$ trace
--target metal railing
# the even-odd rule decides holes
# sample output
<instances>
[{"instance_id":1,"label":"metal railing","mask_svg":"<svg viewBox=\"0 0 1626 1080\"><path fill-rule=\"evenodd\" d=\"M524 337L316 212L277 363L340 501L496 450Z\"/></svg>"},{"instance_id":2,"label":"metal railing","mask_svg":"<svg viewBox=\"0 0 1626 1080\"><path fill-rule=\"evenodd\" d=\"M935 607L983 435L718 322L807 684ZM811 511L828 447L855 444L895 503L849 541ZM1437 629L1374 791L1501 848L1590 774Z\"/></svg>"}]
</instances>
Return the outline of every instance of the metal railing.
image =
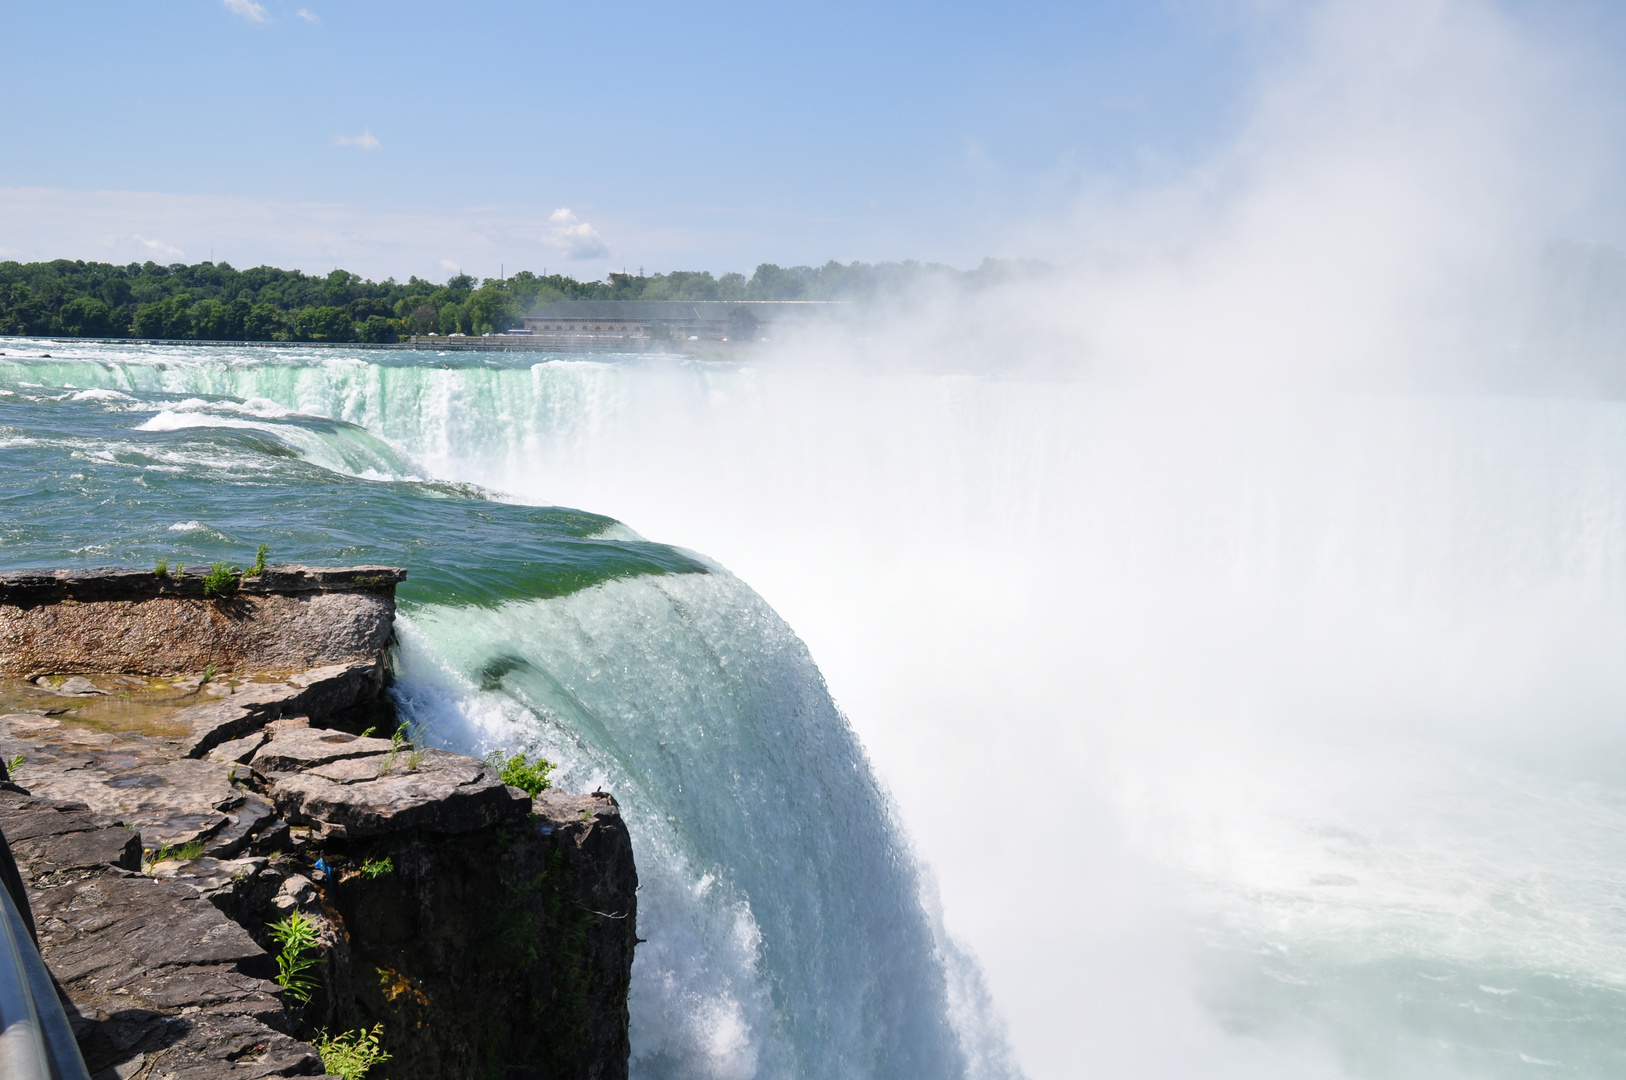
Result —
<instances>
[{"instance_id":1,"label":"metal railing","mask_svg":"<svg viewBox=\"0 0 1626 1080\"><path fill-rule=\"evenodd\" d=\"M8 890L0 886L0 1076L8 1080L89 1080L87 1070L47 969Z\"/></svg>"}]
</instances>

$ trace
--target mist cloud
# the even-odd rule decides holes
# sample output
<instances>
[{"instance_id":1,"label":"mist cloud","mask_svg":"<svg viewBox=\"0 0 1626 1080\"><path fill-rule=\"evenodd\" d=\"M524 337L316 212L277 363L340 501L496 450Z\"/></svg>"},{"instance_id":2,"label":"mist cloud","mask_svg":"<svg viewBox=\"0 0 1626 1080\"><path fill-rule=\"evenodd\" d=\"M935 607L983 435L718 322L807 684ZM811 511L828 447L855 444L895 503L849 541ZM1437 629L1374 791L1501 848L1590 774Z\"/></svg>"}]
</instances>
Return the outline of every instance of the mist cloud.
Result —
<instances>
[{"instance_id":1,"label":"mist cloud","mask_svg":"<svg viewBox=\"0 0 1626 1080\"><path fill-rule=\"evenodd\" d=\"M1066 370L1110 377L1372 383L1458 381L1470 370L1514 367L1530 329L1536 272L1551 239L1611 228L1621 140L1598 87L1603 66L1586 46L1483 0L1331 0L1302 7L1261 6L1259 39L1275 43L1258 71L1238 133L1226 146L1174 180L1135 187L1099 177L1063 220L1033 221L1013 244L1060 267L1047 283L1027 280L975 296L925 298L905 334L954 362L1001 364L1020 354Z\"/></svg>"}]
</instances>

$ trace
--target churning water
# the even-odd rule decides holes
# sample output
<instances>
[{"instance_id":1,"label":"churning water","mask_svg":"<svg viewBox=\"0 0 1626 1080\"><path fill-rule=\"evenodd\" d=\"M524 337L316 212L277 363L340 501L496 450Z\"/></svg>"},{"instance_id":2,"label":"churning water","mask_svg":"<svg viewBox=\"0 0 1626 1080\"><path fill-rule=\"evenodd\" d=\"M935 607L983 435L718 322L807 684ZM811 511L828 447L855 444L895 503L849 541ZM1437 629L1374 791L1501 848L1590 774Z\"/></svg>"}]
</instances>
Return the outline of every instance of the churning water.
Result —
<instances>
[{"instance_id":1,"label":"churning water","mask_svg":"<svg viewBox=\"0 0 1626 1080\"><path fill-rule=\"evenodd\" d=\"M84 345L0 342L0 561L10 566L245 560L263 540L278 559L406 565L397 690L408 715L448 746L534 748L563 763L561 786L613 790L635 833L643 891L632 1006L635 1074L642 1077L1274 1076L1423 1077L1616 1076L1626 1063L1626 797L1618 718L1626 700L1626 405L1563 399L1197 392L1050 381L670 360Z\"/></svg>"}]
</instances>

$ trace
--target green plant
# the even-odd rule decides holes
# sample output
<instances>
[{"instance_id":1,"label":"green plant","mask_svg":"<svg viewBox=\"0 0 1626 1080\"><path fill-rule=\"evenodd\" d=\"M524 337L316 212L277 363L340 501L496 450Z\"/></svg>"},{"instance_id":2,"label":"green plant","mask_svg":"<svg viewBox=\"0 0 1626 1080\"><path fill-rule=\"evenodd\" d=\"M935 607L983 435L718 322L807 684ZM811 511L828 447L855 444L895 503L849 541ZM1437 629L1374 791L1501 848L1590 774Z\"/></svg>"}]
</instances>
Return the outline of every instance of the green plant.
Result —
<instances>
[{"instance_id":1,"label":"green plant","mask_svg":"<svg viewBox=\"0 0 1626 1080\"><path fill-rule=\"evenodd\" d=\"M359 734L361 738L371 737L377 729L376 726L369 726Z\"/></svg>"},{"instance_id":2,"label":"green plant","mask_svg":"<svg viewBox=\"0 0 1626 1080\"><path fill-rule=\"evenodd\" d=\"M237 592L241 582L241 570L221 561L212 564L203 581L205 597L229 597Z\"/></svg>"},{"instance_id":3,"label":"green plant","mask_svg":"<svg viewBox=\"0 0 1626 1080\"><path fill-rule=\"evenodd\" d=\"M378 772L381 777L394 769L398 756L403 749L410 749L410 743L408 739L409 728L407 722L402 722L391 736L391 748L384 756L380 764ZM423 757L419 751L416 755L417 762L412 762L411 766L414 770Z\"/></svg>"},{"instance_id":4,"label":"green plant","mask_svg":"<svg viewBox=\"0 0 1626 1080\"><path fill-rule=\"evenodd\" d=\"M255 560L248 572L249 576L260 577L266 570L266 559L269 549L267 544L261 543L258 547Z\"/></svg>"},{"instance_id":5,"label":"green plant","mask_svg":"<svg viewBox=\"0 0 1626 1080\"><path fill-rule=\"evenodd\" d=\"M18 755L5 761L5 770L8 777L15 778L17 772L25 762L25 758L22 755Z\"/></svg>"},{"instance_id":6,"label":"green plant","mask_svg":"<svg viewBox=\"0 0 1626 1080\"><path fill-rule=\"evenodd\" d=\"M175 848L166 839L155 851L149 849L145 862L150 866L169 860L191 861L201 857L205 846L202 840L194 840Z\"/></svg>"},{"instance_id":7,"label":"green plant","mask_svg":"<svg viewBox=\"0 0 1626 1080\"><path fill-rule=\"evenodd\" d=\"M359 872L371 880L393 872L394 868L392 858L387 856L381 859L369 859L363 862Z\"/></svg>"},{"instance_id":8,"label":"green plant","mask_svg":"<svg viewBox=\"0 0 1626 1080\"><path fill-rule=\"evenodd\" d=\"M199 683L200 688L214 680L216 673L216 664L213 662L206 664Z\"/></svg>"},{"instance_id":9,"label":"green plant","mask_svg":"<svg viewBox=\"0 0 1626 1080\"><path fill-rule=\"evenodd\" d=\"M416 747L408 754L407 761L407 771L412 772L416 772L421 766L426 754L426 749L421 747Z\"/></svg>"},{"instance_id":10,"label":"green plant","mask_svg":"<svg viewBox=\"0 0 1626 1080\"><path fill-rule=\"evenodd\" d=\"M178 580L184 576L186 563L182 562L178 562L173 577Z\"/></svg>"},{"instance_id":11,"label":"green plant","mask_svg":"<svg viewBox=\"0 0 1626 1080\"><path fill-rule=\"evenodd\" d=\"M168 560L162 558L157 560L155 568L155 576L162 578L166 577L168 573Z\"/></svg>"},{"instance_id":12,"label":"green plant","mask_svg":"<svg viewBox=\"0 0 1626 1080\"><path fill-rule=\"evenodd\" d=\"M380 1040L384 1025L376 1023L371 1030L358 1029L331 1036L324 1032L319 1035L316 1044L326 1073L350 1080L361 1080L374 1065L390 1059L391 1055L381 1049Z\"/></svg>"},{"instance_id":13,"label":"green plant","mask_svg":"<svg viewBox=\"0 0 1626 1080\"><path fill-rule=\"evenodd\" d=\"M318 957L304 955L318 944L319 934L315 921L295 910L284 919L269 925L269 932L279 948L276 959L278 967L276 982L289 992L289 996L302 1003L308 1002L318 984L316 978L306 973L318 963Z\"/></svg>"},{"instance_id":14,"label":"green plant","mask_svg":"<svg viewBox=\"0 0 1626 1080\"><path fill-rule=\"evenodd\" d=\"M540 757L532 764L523 753L509 756L499 749L491 753L487 760L498 772L504 783L524 790L533 797L550 786L549 774L556 766Z\"/></svg>"}]
</instances>

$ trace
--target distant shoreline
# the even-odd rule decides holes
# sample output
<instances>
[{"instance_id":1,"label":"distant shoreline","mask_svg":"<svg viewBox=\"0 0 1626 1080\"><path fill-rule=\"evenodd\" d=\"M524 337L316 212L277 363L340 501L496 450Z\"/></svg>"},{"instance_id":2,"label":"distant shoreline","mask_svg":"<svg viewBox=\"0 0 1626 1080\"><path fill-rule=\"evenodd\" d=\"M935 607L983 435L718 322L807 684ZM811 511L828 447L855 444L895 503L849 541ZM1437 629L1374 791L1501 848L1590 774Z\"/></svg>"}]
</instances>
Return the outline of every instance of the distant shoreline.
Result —
<instances>
[{"instance_id":1,"label":"distant shoreline","mask_svg":"<svg viewBox=\"0 0 1626 1080\"><path fill-rule=\"evenodd\" d=\"M435 342L417 341L381 343L309 341L269 341L121 338L39 337L14 336L14 340L35 341L56 345L154 345L180 347L191 347L359 349L396 351L517 351L561 353L604 352L634 352L643 353L666 352L694 355L702 350L680 348L681 342L660 342L665 348L651 348L649 342L642 342L638 348L620 348L601 345L566 349L544 347L522 335L491 335L493 336ZM707 341L708 352L726 351L728 345Z\"/></svg>"}]
</instances>

